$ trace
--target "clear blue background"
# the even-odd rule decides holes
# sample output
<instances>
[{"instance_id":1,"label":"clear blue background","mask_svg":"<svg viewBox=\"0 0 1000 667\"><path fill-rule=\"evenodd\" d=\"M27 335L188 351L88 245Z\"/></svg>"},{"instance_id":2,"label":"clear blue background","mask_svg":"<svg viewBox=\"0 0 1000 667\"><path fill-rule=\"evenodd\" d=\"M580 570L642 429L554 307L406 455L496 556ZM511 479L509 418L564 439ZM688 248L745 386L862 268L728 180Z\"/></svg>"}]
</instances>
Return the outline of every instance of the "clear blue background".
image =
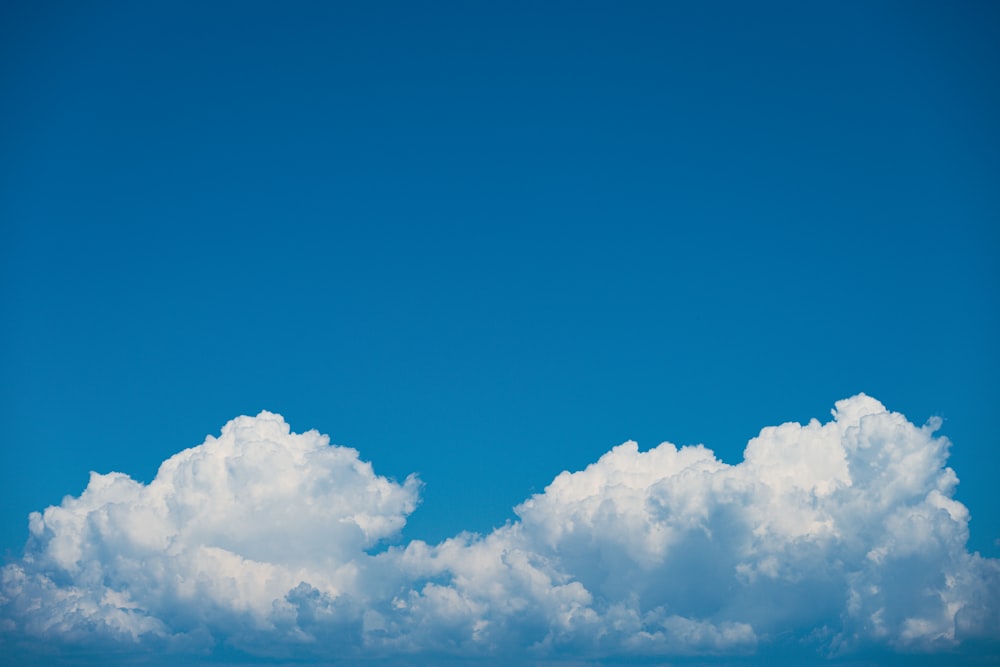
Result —
<instances>
[{"instance_id":1,"label":"clear blue background","mask_svg":"<svg viewBox=\"0 0 1000 667\"><path fill-rule=\"evenodd\" d=\"M1000 275L1000 18L996 3L906 2L871 3L273 3L5 3L0 14L0 236L2 325L0 548L16 556L27 536L26 515L84 489L88 471L122 471L148 482L163 458L201 441L235 415L280 411L296 431L317 427L397 479L418 471L427 489L403 536L436 541L462 530L485 531L512 516L511 508L565 469L579 469L625 439L706 444L732 464L761 426L827 416L834 401L864 390L919 423L941 414L961 483L958 497L972 509L971 548L998 556Z\"/></svg>"}]
</instances>

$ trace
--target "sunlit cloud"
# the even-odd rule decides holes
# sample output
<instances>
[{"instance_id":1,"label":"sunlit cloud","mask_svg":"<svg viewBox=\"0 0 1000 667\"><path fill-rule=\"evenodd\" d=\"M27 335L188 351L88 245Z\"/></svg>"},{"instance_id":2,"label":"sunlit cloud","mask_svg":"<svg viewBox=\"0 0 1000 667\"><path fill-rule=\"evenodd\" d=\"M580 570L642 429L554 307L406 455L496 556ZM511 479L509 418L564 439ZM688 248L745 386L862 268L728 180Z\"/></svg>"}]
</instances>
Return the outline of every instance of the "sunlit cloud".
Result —
<instances>
[{"instance_id":1,"label":"sunlit cloud","mask_svg":"<svg viewBox=\"0 0 1000 667\"><path fill-rule=\"evenodd\" d=\"M210 652L217 647L282 658L437 655L593 659L605 656L747 655L790 645L820 655L847 655L872 648L909 652L947 651L1000 636L1000 562L967 552L969 512L953 497L959 478L946 464L949 446L935 419L920 427L863 394L836 403L831 422L769 426L747 444L742 463L727 465L702 446L661 445L643 452L634 441L619 445L582 471L561 473L545 489L514 508L519 519L484 535L464 533L434 545L418 540L383 548L418 507L421 484L413 475L400 483L380 475L352 449L333 445L315 430L298 435L275 413L234 419L215 437L166 460L148 486L119 473L93 474L84 493L30 516L30 536L23 557L3 567L0 606L3 642L9 646L114 647L116 651Z\"/></svg>"}]
</instances>

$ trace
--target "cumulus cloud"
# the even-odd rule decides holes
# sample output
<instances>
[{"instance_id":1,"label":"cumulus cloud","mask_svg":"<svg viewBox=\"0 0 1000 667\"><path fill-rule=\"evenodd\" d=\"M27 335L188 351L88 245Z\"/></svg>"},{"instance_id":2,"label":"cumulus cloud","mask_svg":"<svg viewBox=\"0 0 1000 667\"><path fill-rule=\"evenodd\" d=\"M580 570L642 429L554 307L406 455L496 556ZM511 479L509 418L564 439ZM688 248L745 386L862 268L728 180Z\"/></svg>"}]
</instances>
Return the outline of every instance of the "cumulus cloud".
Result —
<instances>
[{"instance_id":1,"label":"cumulus cloud","mask_svg":"<svg viewBox=\"0 0 1000 667\"><path fill-rule=\"evenodd\" d=\"M3 568L0 589L0 635L8 645L114 646L119 649L194 652L224 647L258 655L282 657L409 656L441 655L536 658L627 656L746 655L790 645L824 655L850 654L876 647L896 651L947 651L1000 638L1000 563L967 552L969 512L952 497L959 479L946 464L949 442L936 434L937 420L918 427L864 394L836 403L832 421L769 427L748 443L742 463L729 466L702 446L678 448L668 442L642 452L634 441L619 445L582 471L560 473L545 490L515 508L518 519L486 535L462 534L434 545L419 540L370 554L378 543L397 534L418 503L420 484L413 476L401 483L378 476L354 449L335 446L317 432L293 434L279 415L235 418L216 437L167 459L150 485L143 485L122 474L93 475L84 493L30 517L30 537L23 558Z\"/></svg>"},{"instance_id":2,"label":"cumulus cloud","mask_svg":"<svg viewBox=\"0 0 1000 667\"><path fill-rule=\"evenodd\" d=\"M220 436L165 460L151 484L141 484L120 473L93 474L82 495L29 517L30 536L23 560L4 567L2 589L5 623L31 636L76 641L163 642L191 647L223 637L239 645L246 637L293 628L285 617L294 611L288 597L306 581L333 598L358 597L365 549L398 532L418 502L419 482L412 476L401 485L380 476L350 448L330 446L327 437L314 431L294 435L280 416L264 412L254 418L240 417L226 424Z\"/></svg>"}]
</instances>

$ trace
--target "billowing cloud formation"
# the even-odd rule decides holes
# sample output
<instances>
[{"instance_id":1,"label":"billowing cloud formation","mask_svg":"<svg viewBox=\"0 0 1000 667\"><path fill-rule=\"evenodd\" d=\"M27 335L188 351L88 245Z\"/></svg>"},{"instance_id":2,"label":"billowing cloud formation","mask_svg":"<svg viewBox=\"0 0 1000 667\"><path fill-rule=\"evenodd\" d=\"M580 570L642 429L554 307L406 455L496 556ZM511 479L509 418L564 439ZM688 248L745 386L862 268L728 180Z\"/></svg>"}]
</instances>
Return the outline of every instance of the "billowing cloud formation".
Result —
<instances>
[{"instance_id":1,"label":"billowing cloud formation","mask_svg":"<svg viewBox=\"0 0 1000 667\"><path fill-rule=\"evenodd\" d=\"M565 473L515 509L519 519L484 536L464 533L434 546L418 540L371 555L370 548L397 533L418 503L419 483L413 476L401 484L379 476L351 449L335 446L315 431L294 435L280 417L266 412L230 421L219 436L166 460L149 486L118 473L94 474L82 495L30 516L30 537L23 559L3 567L0 591L0 635L8 646L37 644L183 652L209 651L220 646L270 657L446 655L538 658L663 655L741 655L791 645L830 656L876 647L900 651L948 651L969 642L992 645L1000 635L1000 562L966 551L968 510L952 498L958 479L945 465L949 442L934 435L936 420L919 428L864 394L837 403L833 421L767 427L748 444L741 464L728 466L702 446L677 448L668 442L642 453L632 441L616 447L581 472Z\"/></svg>"}]
</instances>

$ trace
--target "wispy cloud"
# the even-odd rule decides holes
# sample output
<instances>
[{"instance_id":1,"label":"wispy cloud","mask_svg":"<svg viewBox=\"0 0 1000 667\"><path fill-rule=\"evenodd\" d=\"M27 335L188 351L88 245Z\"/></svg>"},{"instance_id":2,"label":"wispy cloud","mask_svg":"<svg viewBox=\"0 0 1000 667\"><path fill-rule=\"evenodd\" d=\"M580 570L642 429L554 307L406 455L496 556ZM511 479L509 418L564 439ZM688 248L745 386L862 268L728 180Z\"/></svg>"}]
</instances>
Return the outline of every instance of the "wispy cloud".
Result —
<instances>
[{"instance_id":1,"label":"wispy cloud","mask_svg":"<svg viewBox=\"0 0 1000 667\"><path fill-rule=\"evenodd\" d=\"M944 651L1000 637L1000 562L967 552L968 512L953 496L958 477L946 465L949 442L934 435L938 422L917 426L863 394L836 404L832 421L767 427L747 445L743 462L728 466L705 448L662 445L643 453L632 441L616 447L581 472L562 472L546 489L515 508L519 519L486 535L462 534L435 545L415 541L370 554L378 543L397 534L419 503L420 482L413 476L401 483L380 476L352 449L336 446L315 431L295 435L277 414L236 418L216 437L167 459L148 486L119 473L93 474L85 492L30 517L30 537L23 558L2 568L0 635L5 645L110 648L120 651L203 652L222 645L252 654L285 658L432 655L539 658L662 655L741 655L792 646L830 656L875 648L912 652Z\"/></svg>"}]
</instances>

